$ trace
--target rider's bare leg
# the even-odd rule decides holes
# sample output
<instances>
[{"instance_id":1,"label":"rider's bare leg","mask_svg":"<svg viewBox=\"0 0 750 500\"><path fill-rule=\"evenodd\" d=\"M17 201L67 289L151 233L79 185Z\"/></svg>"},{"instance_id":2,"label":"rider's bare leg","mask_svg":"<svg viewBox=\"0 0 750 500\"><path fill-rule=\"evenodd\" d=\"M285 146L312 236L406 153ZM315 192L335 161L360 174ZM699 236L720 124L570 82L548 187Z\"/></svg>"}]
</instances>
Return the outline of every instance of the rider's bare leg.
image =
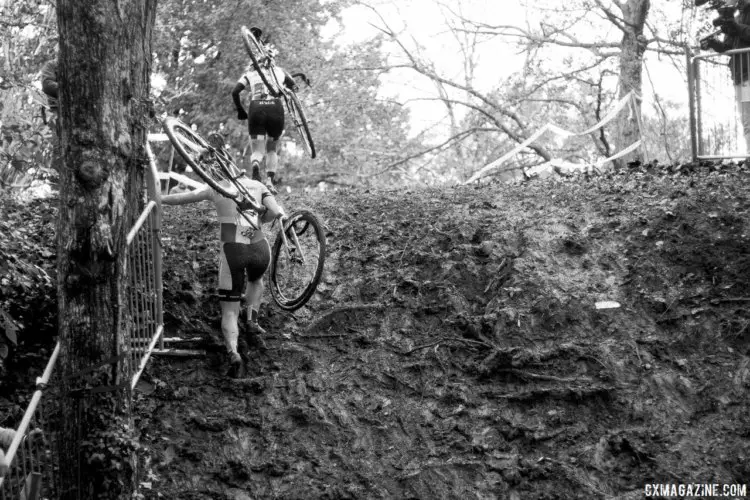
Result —
<instances>
[{"instance_id":1,"label":"rider's bare leg","mask_svg":"<svg viewBox=\"0 0 750 500\"><path fill-rule=\"evenodd\" d=\"M221 327L226 347L228 352L233 355L237 353L238 333L239 335L238 324L238 318L240 307L240 301L220 301L222 315L221 322Z\"/></svg>"},{"instance_id":2,"label":"rider's bare leg","mask_svg":"<svg viewBox=\"0 0 750 500\"><path fill-rule=\"evenodd\" d=\"M268 180L267 184L270 188L274 188L274 180L278 165L278 158L277 149L278 139L267 138L266 147L266 173Z\"/></svg>"},{"instance_id":3,"label":"rider's bare leg","mask_svg":"<svg viewBox=\"0 0 750 500\"><path fill-rule=\"evenodd\" d=\"M248 282L246 286L247 315L248 321L257 323L258 313L264 288L263 280L262 277L253 282Z\"/></svg>"},{"instance_id":4,"label":"rider's bare leg","mask_svg":"<svg viewBox=\"0 0 750 500\"><path fill-rule=\"evenodd\" d=\"M267 176L273 178L275 174L278 164L278 160L277 147L279 141L273 139L269 137L266 143L266 164Z\"/></svg>"},{"instance_id":5,"label":"rider's bare leg","mask_svg":"<svg viewBox=\"0 0 750 500\"><path fill-rule=\"evenodd\" d=\"M238 301L220 301L222 314L221 327L227 349L229 360L229 369L228 376L235 378L245 377L246 369L241 356L238 351L238 339L239 335L238 318L240 307L240 302Z\"/></svg>"},{"instance_id":6,"label":"rider's bare leg","mask_svg":"<svg viewBox=\"0 0 750 500\"><path fill-rule=\"evenodd\" d=\"M252 282L248 282L246 286L247 312L247 330L250 336L248 340L254 346L260 350L266 350L267 346L261 336L266 333L264 329L259 326L258 321L258 314L264 287L262 277L257 280Z\"/></svg>"},{"instance_id":7,"label":"rider's bare leg","mask_svg":"<svg viewBox=\"0 0 750 500\"><path fill-rule=\"evenodd\" d=\"M260 180L260 166L265 154L266 144L266 137L262 134L257 136L251 136L250 140L251 152L251 160L252 178L255 180Z\"/></svg>"}]
</instances>

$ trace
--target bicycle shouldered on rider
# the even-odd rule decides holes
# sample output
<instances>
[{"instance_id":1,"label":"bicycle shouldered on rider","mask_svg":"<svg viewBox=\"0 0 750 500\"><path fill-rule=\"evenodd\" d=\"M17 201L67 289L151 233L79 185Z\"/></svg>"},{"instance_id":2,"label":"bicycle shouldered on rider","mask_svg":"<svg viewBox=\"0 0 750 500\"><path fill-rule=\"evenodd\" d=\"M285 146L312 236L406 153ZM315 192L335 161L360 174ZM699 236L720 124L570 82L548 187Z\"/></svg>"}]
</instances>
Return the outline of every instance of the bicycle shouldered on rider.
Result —
<instances>
[{"instance_id":1,"label":"bicycle shouldered on rider","mask_svg":"<svg viewBox=\"0 0 750 500\"><path fill-rule=\"evenodd\" d=\"M266 184L270 191L276 194L274 180L278 166L278 157L277 150L279 140L284 131L285 123L284 108L279 97L272 96L257 69L252 64L241 76L231 93L236 110L238 119L248 121L248 130L250 137L252 178L260 181L260 164L265 155L267 180ZM297 86L292 76L281 68L275 66L264 71L274 71L274 77L285 86L296 92ZM250 94L250 99L247 111L243 105L241 95L246 89ZM254 27L249 30L257 40L261 40L262 31L258 28ZM270 53L276 52L269 44L264 44L266 49Z\"/></svg>"}]
</instances>

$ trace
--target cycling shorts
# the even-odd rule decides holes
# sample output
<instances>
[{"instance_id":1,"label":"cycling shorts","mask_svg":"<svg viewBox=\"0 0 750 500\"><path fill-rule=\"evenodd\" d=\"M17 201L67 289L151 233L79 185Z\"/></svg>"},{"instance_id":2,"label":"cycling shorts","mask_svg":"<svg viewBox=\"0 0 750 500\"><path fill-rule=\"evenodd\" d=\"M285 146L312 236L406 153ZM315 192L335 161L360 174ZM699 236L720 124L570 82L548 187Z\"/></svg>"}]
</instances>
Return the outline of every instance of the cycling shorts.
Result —
<instances>
[{"instance_id":1,"label":"cycling shorts","mask_svg":"<svg viewBox=\"0 0 750 500\"><path fill-rule=\"evenodd\" d=\"M221 301L240 301L245 288L246 280L253 282L261 278L265 272L270 262L270 247L268 241L264 238L255 242L249 243L241 243L227 242L222 244L220 255L219 282L218 293Z\"/></svg>"},{"instance_id":2,"label":"cycling shorts","mask_svg":"<svg viewBox=\"0 0 750 500\"><path fill-rule=\"evenodd\" d=\"M248 122L249 134L252 136L259 136L266 135L270 137L274 140L278 140L282 134L284 129L284 110L280 99L269 98L260 100L251 100L248 112Z\"/></svg>"}]
</instances>

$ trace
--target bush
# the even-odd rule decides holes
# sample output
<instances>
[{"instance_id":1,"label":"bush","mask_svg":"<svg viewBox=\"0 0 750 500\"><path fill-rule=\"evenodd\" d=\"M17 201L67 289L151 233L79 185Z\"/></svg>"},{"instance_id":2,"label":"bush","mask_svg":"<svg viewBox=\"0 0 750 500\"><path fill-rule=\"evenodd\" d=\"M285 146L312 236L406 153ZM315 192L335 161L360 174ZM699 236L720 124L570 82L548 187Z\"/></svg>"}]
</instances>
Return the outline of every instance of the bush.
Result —
<instances>
[{"instance_id":1,"label":"bush","mask_svg":"<svg viewBox=\"0 0 750 500\"><path fill-rule=\"evenodd\" d=\"M44 342L56 334L56 306L55 273L56 262L54 228L57 213L56 200L47 199L22 202L3 195L0 199L0 211L3 215L0 221L0 365L5 361L16 345Z\"/></svg>"}]
</instances>

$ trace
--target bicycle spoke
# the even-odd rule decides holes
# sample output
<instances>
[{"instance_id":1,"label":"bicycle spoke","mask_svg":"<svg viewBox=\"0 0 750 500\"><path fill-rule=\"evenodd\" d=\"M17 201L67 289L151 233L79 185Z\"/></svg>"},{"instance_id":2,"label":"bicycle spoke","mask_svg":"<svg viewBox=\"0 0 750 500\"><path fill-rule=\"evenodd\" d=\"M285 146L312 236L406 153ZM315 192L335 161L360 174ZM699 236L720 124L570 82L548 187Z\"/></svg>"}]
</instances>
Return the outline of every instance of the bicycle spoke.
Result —
<instances>
[{"instance_id":1,"label":"bicycle spoke","mask_svg":"<svg viewBox=\"0 0 750 500\"><path fill-rule=\"evenodd\" d=\"M234 166L230 159L211 146L199 135L186 125L177 119L169 118L163 121L163 126L175 148L191 167L205 182L222 195L231 198L235 197L226 181L231 181L233 177L230 170Z\"/></svg>"}]
</instances>

